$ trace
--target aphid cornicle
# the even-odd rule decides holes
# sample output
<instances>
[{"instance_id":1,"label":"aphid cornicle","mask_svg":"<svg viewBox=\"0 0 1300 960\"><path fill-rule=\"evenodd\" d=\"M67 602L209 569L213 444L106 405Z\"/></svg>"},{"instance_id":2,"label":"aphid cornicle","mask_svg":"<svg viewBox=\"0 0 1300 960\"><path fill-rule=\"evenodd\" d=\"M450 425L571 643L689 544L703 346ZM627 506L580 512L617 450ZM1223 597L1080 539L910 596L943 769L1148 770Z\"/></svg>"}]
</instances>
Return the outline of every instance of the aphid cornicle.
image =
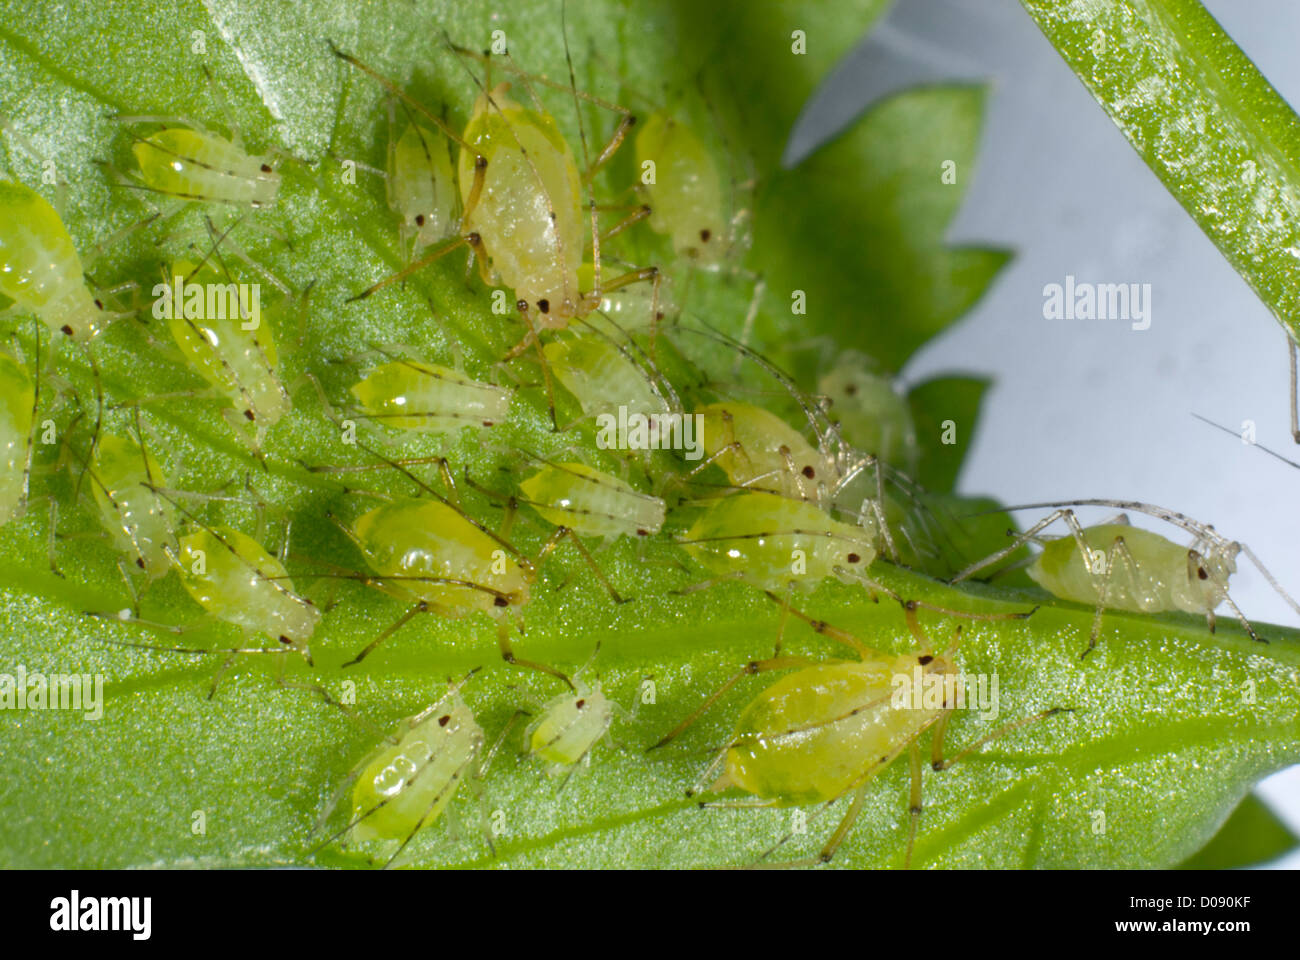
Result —
<instances>
[{"instance_id":1,"label":"aphid cornicle","mask_svg":"<svg viewBox=\"0 0 1300 960\"><path fill-rule=\"evenodd\" d=\"M139 168L139 185L148 190L190 201L256 207L269 207L275 203L281 179L268 157L251 155L238 143L211 132L186 126L164 126L152 133L135 136L132 151ZM142 120L150 118L122 118L126 120Z\"/></svg>"},{"instance_id":2,"label":"aphid cornicle","mask_svg":"<svg viewBox=\"0 0 1300 960\"><path fill-rule=\"evenodd\" d=\"M37 317L50 329L80 341L90 340L101 332L110 319L87 286L80 257L58 213L40 194L21 184L0 181L0 292Z\"/></svg>"},{"instance_id":3,"label":"aphid cornicle","mask_svg":"<svg viewBox=\"0 0 1300 960\"><path fill-rule=\"evenodd\" d=\"M171 568L177 545L175 535L176 521L174 508L157 490L168 485L160 465L145 447L133 439L113 434L104 434L94 443L94 455L87 469L101 524L132 567L138 568L150 582L166 575Z\"/></svg>"},{"instance_id":4,"label":"aphid cornicle","mask_svg":"<svg viewBox=\"0 0 1300 960\"><path fill-rule=\"evenodd\" d=\"M1236 571L1236 557L1245 554L1286 602L1300 614L1300 608L1246 545L1223 537L1211 527L1177 512L1139 502L1097 499L1030 504L1006 509L1058 508L1034 525L1007 547L968 566L953 578L953 584L1002 559L1030 541L1042 542L1039 533L1057 520L1065 520L1070 534L1047 542L1028 570L1030 576L1055 597L1096 606L1089 645L1082 655L1086 657L1098 642L1103 611L1107 608L1136 613L1179 611L1204 615L1213 630L1218 606L1226 602L1253 640L1262 640L1228 594L1229 579ZM1103 506L1146 513L1186 530L1196 538L1190 546L1179 545L1158 534L1130 526L1123 513L1112 521L1085 528L1080 525L1070 506Z\"/></svg>"},{"instance_id":5,"label":"aphid cornicle","mask_svg":"<svg viewBox=\"0 0 1300 960\"><path fill-rule=\"evenodd\" d=\"M37 406L39 395L36 381L20 361L0 350L0 526L22 515L29 497Z\"/></svg>"},{"instance_id":6,"label":"aphid cornicle","mask_svg":"<svg viewBox=\"0 0 1300 960\"><path fill-rule=\"evenodd\" d=\"M705 780L720 766L724 772L707 788L714 792L737 788L753 796L753 801L704 805L766 807L821 803L826 807L849 794L855 794L840 824L815 856L779 866L809 866L829 862L852 830L871 782L905 751L911 751L911 777L908 838L902 866L909 868L922 807L919 736L933 728L931 767L945 770L991 741L1064 710L1056 707L1002 726L949 758L942 750L946 727L958 703L949 701L953 687L944 683L942 703L932 705L924 698L898 700L899 679L939 682L957 673L954 655L962 632L958 626L948 650L935 654L916 618L916 604L904 603L905 620L919 649L896 656L870 648L851 635L791 610L817 630L855 649L858 659L851 661L820 661L806 657L778 655L746 665L655 747L662 746L686 729L743 677L778 670L794 670L758 694L740 713L732 736L705 773ZM1029 614L965 615L975 619L1022 619ZM793 836L788 835L762 855L764 860Z\"/></svg>"},{"instance_id":7,"label":"aphid cornicle","mask_svg":"<svg viewBox=\"0 0 1300 960\"><path fill-rule=\"evenodd\" d=\"M445 432L465 426L490 427L505 421L508 415L513 394L511 390L473 380L447 367L414 358L400 357L368 369L361 380L349 389L359 404L360 415L388 427L419 432Z\"/></svg>"}]
</instances>

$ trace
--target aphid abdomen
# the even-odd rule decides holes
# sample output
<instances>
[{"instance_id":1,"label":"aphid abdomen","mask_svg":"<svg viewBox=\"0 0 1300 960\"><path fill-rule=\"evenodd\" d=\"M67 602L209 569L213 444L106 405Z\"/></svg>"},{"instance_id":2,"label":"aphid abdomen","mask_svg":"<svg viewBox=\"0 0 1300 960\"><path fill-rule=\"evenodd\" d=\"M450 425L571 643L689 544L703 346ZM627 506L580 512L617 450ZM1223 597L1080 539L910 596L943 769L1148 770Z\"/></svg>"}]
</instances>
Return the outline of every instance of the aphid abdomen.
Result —
<instances>
[{"instance_id":1,"label":"aphid abdomen","mask_svg":"<svg viewBox=\"0 0 1300 960\"><path fill-rule=\"evenodd\" d=\"M217 618L245 629L299 647L306 645L320 617L317 607L296 594L282 564L253 539L227 526L202 529L182 537L176 563L183 585L192 598Z\"/></svg>"},{"instance_id":2,"label":"aphid abdomen","mask_svg":"<svg viewBox=\"0 0 1300 960\"><path fill-rule=\"evenodd\" d=\"M589 689L580 686L577 693L561 695L545 705L542 716L529 729L526 734L530 753L552 765L552 772L558 772L582 760L608 730L613 718L613 707L598 687Z\"/></svg>"},{"instance_id":3,"label":"aphid abdomen","mask_svg":"<svg viewBox=\"0 0 1300 960\"><path fill-rule=\"evenodd\" d=\"M18 515L23 507L27 491L29 446L32 441L33 419L36 391L35 382L20 362L0 351L0 525L7 523Z\"/></svg>"},{"instance_id":4,"label":"aphid abdomen","mask_svg":"<svg viewBox=\"0 0 1300 960\"><path fill-rule=\"evenodd\" d=\"M358 841L377 839L406 839L414 831L432 824L453 798L468 774L485 741L483 730L458 694L444 708L435 711L414 727L399 727L398 742L380 747L357 779L352 792L353 816L353 838Z\"/></svg>"},{"instance_id":5,"label":"aphid abdomen","mask_svg":"<svg viewBox=\"0 0 1300 960\"><path fill-rule=\"evenodd\" d=\"M833 484L829 459L784 420L763 408L743 403L728 402L705 405L695 412L703 417L703 436L705 452L727 475L733 484L777 492L789 497L817 500L820 486Z\"/></svg>"},{"instance_id":6,"label":"aphid abdomen","mask_svg":"<svg viewBox=\"0 0 1300 960\"><path fill-rule=\"evenodd\" d=\"M828 577L865 571L878 553L865 529L833 520L812 503L789 499L773 493L747 492L714 500L680 541L688 552L716 577L735 577L771 590L793 582L811 587Z\"/></svg>"},{"instance_id":7,"label":"aphid abdomen","mask_svg":"<svg viewBox=\"0 0 1300 960\"><path fill-rule=\"evenodd\" d=\"M489 427L507 420L512 396L511 391L491 384L476 382L441 365L407 360L398 360L372 368L363 379L351 388L364 413L383 425L400 429L427 432L449 431L465 426Z\"/></svg>"},{"instance_id":8,"label":"aphid abdomen","mask_svg":"<svg viewBox=\"0 0 1300 960\"><path fill-rule=\"evenodd\" d=\"M718 786L737 786L757 796L795 804L835 799L864 778L873 767L884 768L897 752L942 715L942 709L893 708L891 704L895 675L913 676L916 655L809 667L785 676L761 693L742 711L726 759L726 773Z\"/></svg>"},{"instance_id":9,"label":"aphid abdomen","mask_svg":"<svg viewBox=\"0 0 1300 960\"><path fill-rule=\"evenodd\" d=\"M463 136L470 148L460 150L458 170L462 203L469 207L476 155L483 155L488 161L481 194L469 214L468 230L478 234L498 276L515 291L516 300L526 300L542 327L563 328L571 318L589 312L581 301L578 279L584 244L584 221L580 212L581 184L574 156L550 118L521 107L505 95L505 83L492 92L493 105L481 94Z\"/></svg>"},{"instance_id":10,"label":"aphid abdomen","mask_svg":"<svg viewBox=\"0 0 1300 960\"><path fill-rule=\"evenodd\" d=\"M219 135L180 127L161 129L137 141L132 148L145 186L158 192L197 201L264 207L274 204L281 178L264 158L253 156Z\"/></svg>"},{"instance_id":11,"label":"aphid abdomen","mask_svg":"<svg viewBox=\"0 0 1300 960\"><path fill-rule=\"evenodd\" d=\"M506 607L524 605L528 596L528 584L522 570L497 541L464 518L453 507L435 500L408 500L385 504L361 516L353 526L353 534L365 552L367 561L378 576L391 578L389 585L416 600L431 603L455 614L478 610L496 614Z\"/></svg>"},{"instance_id":12,"label":"aphid abdomen","mask_svg":"<svg viewBox=\"0 0 1300 960\"><path fill-rule=\"evenodd\" d=\"M454 215L456 188L445 136L411 122L393 145L388 174L387 188L389 205L416 234L416 249L430 245L449 236L457 227Z\"/></svg>"},{"instance_id":13,"label":"aphid abdomen","mask_svg":"<svg viewBox=\"0 0 1300 960\"><path fill-rule=\"evenodd\" d=\"M1084 529L1084 538L1096 557L1097 573L1089 572L1074 536L1064 536L1048 543L1028 570L1029 575L1045 589L1060 598L1089 605L1099 603L1104 564L1114 562L1106 587L1105 604L1107 608L1129 612L1152 613L1177 609L1205 614L1207 608L1195 598L1188 587L1188 549L1154 533L1122 524L1104 524ZM1117 537L1123 539L1124 551L1111 552Z\"/></svg>"},{"instance_id":14,"label":"aphid abdomen","mask_svg":"<svg viewBox=\"0 0 1300 960\"><path fill-rule=\"evenodd\" d=\"M114 435L104 435L97 444L91 467L93 496L99 510L101 522L119 550L151 580L165 576L171 568L168 550L175 550L175 510L169 502L149 488L166 487L167 480L152 455L133 440Z\"/></svg>"},{"instance_id":15,"label":"aphid abdomen","mask_svg":"<svg viewBox=\"0 0 1300 960\"><path fill-rule=\"evenodd\" d=\"M637 167L645 174L648 162L654 163L654 183L645 185L651 209L649 223L656 232L669 236L676 252L707 265L716 264L725 253L725 232L728 225L723 206L723 194L715 165L704 145L694 133L663 113L656 113L649 118L636 137Z\"/></svg>"},{"instance_id":16,"label":"aphid abdomen","mask_svg":"<svg viewBox=\"0 0 1300 960\"><path fill-rule=\"evenodd\" d=\"M637 414L648 417L669 412L665 400L655 392L646 372L620 351L615 344L600 336L574 335L553 340L544 346L543 351L555 377L579 402L586 415L617 411L620 406L626 408L628 415Z\"/></svg>"},{"instance_id":17,"label":"aphid abdomen","mask_svg":"<svg viewBox=\"0 0 1300 960\"><path fill-rule=\"evenodd\" d=\"M178 261L173 268L173 284L179 277L186 280L184 301L173 305L172 315L167 321L169 329L188 366L210 384L222 391L231 403L249 422L268 427L278 422L291 408L291 402L276 372L278 356L270 326L260 312L254 325L252 297L245 304L240 285L225 282L206 267L196 272L192 263Z\"/></svg>"},{"instance_id":18,"label":"aphid abdomen","mask_svg":"<svg viewBox=\"0 0 1300 960\"><path fill-rule=\"evenodd\" d=\"M655 534L662 528L666 508L662 499L641 493L619 478L580 463L547 464L520 484L520 489L540 515L552 525L568 527L581 536L611 538L621 535L644 536Z\"/></svg>"},{"instance_id":19,"label":"aphid abdomen","mask_svg":"<svg viewBox=\"0 0 1300 960\"><path fill-rule=\"evenodd\" d=\"M34 314L50 329L80 340L91 339L101 331L103 324L102 312L86 286L81 261L70 237L57 212L41 195L23 185L0 181L0 292Z\"/></svg>"}]
</instances>

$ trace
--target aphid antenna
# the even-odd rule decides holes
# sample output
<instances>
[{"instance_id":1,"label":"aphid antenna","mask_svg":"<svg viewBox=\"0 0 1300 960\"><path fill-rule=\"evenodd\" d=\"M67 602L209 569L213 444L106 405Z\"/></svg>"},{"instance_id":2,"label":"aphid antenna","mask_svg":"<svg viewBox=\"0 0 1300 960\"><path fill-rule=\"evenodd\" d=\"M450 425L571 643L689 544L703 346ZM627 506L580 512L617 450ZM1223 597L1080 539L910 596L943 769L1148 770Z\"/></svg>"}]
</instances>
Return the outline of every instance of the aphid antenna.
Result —
<instances>
[{"instance_id":1,"label":"aphid antenna","mask_svg":"<svg viewBox=\"0 0 1300 960\"><path fill-rule=\"evenodd\" d=\"M473 152L473 147L466 142L446 121L404 90L400 85L337 46L332 39L326 38L331 51L335 56L376 80L391 94L414 109L430 121L446 136L463 149ZM486 163L486 158L478 157L481 162Z\"/></svg>"},{"instance_id":2,"label":"aphid antenna","mask_svg":"<svg viewBox=\"0 0 1300 960\"><path fill-rule=\"evenodd\" d=\"M1257 449L1294 468L1300 469L1300 463L1291 460L1265 445L1250 441L1248 445ZM1215 421L1193 412L1192 416L1206 424L1240 440L1241 434Z\"/></svg>"}]
</instances>

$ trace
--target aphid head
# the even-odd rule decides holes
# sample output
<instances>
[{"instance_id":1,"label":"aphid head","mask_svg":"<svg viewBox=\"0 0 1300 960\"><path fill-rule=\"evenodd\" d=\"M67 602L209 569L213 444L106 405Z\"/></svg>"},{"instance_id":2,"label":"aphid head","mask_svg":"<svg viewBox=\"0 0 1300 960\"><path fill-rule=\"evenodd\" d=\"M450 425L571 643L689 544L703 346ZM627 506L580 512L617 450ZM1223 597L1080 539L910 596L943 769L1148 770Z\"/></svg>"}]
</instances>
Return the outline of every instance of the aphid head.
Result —
<instances>
[{"instance_id":1,"label":"aphid head","mask_svg":"<svg viewBox=\"0 0 1300 960\"><path fill-rule=\"evenodd\" d=\"M1203 595L1205 608L1211 611L1222 602L1227 592L1229 579L1236 571L1235 557L1241 548L1236 543L1214 544L1203 551L1191 548L1188 552L1188 568L1193 587Z\"/></svg>"}]
</instances>

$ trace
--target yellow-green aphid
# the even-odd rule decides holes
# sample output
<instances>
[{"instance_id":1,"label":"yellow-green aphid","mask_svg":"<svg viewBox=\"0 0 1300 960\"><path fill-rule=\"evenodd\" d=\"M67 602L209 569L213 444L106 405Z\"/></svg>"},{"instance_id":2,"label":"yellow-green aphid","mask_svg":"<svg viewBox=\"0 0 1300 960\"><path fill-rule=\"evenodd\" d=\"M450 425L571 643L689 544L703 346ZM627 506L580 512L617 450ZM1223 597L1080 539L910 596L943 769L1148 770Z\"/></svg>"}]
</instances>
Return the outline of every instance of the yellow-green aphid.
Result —
<instances>
[{"instance_id":1,"label":"yellow-green aphid","mask_svg":"<svg viewBox=\"0 0 1300 960\"><path fill-rule=\"evenodd\" d=\"M513 391L490 384L474 381L449 368L424 361L402 358L369 369L362 380L351 387L363 415L388 427L421 432L443 432L466 426L491 427L506 420Z\"/></svg>"},{"instance_id":2,"label":"yellow-green aphid","mask_svg":"<svg viewBox=\"0 0 1300 960\"><path fill-rule=\"evenodd\" d=\"M200 528L181 537L175 561L184 588L197 603L218 619L239 626L248 633L264 635L306 654L309 640L320 618L320 612L311 601L295 593L283 564L252 538L229 527Z\"/></svg>"},{"instance_id":3,"label":"yellow-green aphid","mask_svg":"<svg viewBox=\"0 0 1300 960\"><path fill-rule=\"evenodd\" d=\"M80 341L88 340L100 333L106 324L103 307L87 287L81 260L59 215L42 196L24 185L0 181L0 291L23 309L32 312L50 329Z\"/></svg>"},{"instance_id":4,"label":"yellow-green aphid","mask_svg":"<svg viewBox=\"0 0 1300 960\"><path fill-rule=\"evenodd\" d=\"M259 296L245 298L243 290L206 264L200 267L180 259L173 266L170 279L173 289L183 281L183 299L174 298L167 324L187 366L222 393L231 405L223 414L242 437L241 425L252 424L257 435L253 445L258 446L266 430L280 420L292 405L277 373L278 356L271 327L262 314Z\"/></svg>"},{"instance_id":5,"label":"yellow-green aphid","mask_svg":"<svg viewBox=\"0 0 1300 960\"><path fill-rule=\"evenodd\" d=\"M394 595L425 604L450 617L463 617L477 611L499 618L528 602L530 574L503 545L501 540L473 522L453 506L435 499L405 499L383 504L360 516L349 531L383 588Z\"/></svg>"},{"instance_id":6,"label":"yellow-green aphid","mask_svg":"<svg viewBox=\"0 0 1300 960\"><path fill-rule=\"evenodd\" d=\"M22 363L4 352L0 352L0 526L22 515L29 496L37 398L38 394L35 380Z\"/></svg>"},{"instance_id":7,"label":"yellow-green aphid","mask_svg":"<svg viewBox=\"0 0 1300 960\"><path fill-rule=\"evenodd\" d=\"M657 747L681 732L742 677L777 670L795 670L761 692L742 710L731 738L707 772L724 768L709 790L741 789L754 797L751 807L774 807L815 803L829 804L852 792L855 796L838 827L815 857L783 865L798 866L829 862L853 827L871 782L906 749L911 753L910 825L903 866L910 866L916 829L921 813L921 762L917 739L933 726L931 767L942 771L991 740L1062 711L1051 709L1000 728L949 759L942 749L949 716L962 705L954 656L960 637L959 628L946 652L934 653L916 618L916 604L903 602L905 619L920 649L897 656L872 649L853 636L793 610L797 616L858 652L856 661L819 661L806 657L775 655L770 659L750 662ZM1023 619L1022 614L978 616L974 619Z\"/></svg>"},{"instance_id":8,"label":"yellow-green aphid","mask_svg":"<svg viewBox=\"0 0 1300 960\"><path fill-rule=\"evenodd\" d=\"M274 203L280 186L280 176L274 169L269 158L250 155L239 145L215 133L178 126L161 128L146 136L137 137L131 149L139 166L140 183L147 189L191 201L267 208Z\"/></svg>"},{"instance_id":9,"label":"yellow-green aphid","mask_svg":"<svg viewBox=\"0 0 1300 960\"><path fill-rule=\"evenodd\" d=\"M389 206L402 219L404 230L414 236L414 253L450 236L459 228L456 217L457 189L446 137L411 120L399 138L390 141L386 187Z\"/></svg>"},{"instance_id":10,"label":"yellow-green aphid","mask_svg":"<svg viewBox=\"0 0 1300 960\"><path fill-rule=\"evenodd\" d=\"M575 690L558 695L542 706L541 715L524 731L529 753L547 764L547 773L553 776L568 772L577 764L585 760L599 741L607 736L613 720L616 706L602 691L600 680L589 686L575 676L573 680Z\"/></svg>"},{"instance_id":11,"label":"yellow-green aphid","mask_svg":"<svg viewBox=\"0 0 1300 960\"><path fill-rule=\"evenodd\" d=\"M712 157L702 141L694 132L663 112L655 112L645 123L635 138L636 160L651 211L648 221L653 230L669 237L676 253L707 267L716 267L727 254L729 227L720 178Z\"/></svg>"},{"instance_id":12,"label":"yellow-green aphid","mask_svg":"<svg viewBox=\"0 0 1300 960\"><path fill-rule=\"evenodd\" d=\"M849 351L837 355L835 364L818 379L818 393L827 399L826 416L830 422L837 425L843 438L857 448L905 470L913 470L918 451L914 423L907 401L895 388L891 378L876 371L873 361L860 353Z\"/></svg>"},{"instance_id":13,"label":"yellow-green aphid","mask_svg":"<svg viewBox=\"0 0 1300 960\"><path fill-rule=\"evenodd\" d=\"M537 312L540 327L559 328L591 311L599 301L581 294L578 272L583 260L584 241L591 227L581 212L581 182L574 155L549 114L526 109L506 95L510 84L504 83L478 96L464 134L458 161L459 186L469 229L481 239L483 250L500 281L515 290L515 298ZM477 203L471 202L475 183L475 164L480 156L488 162Z\"/></svg>"},{"instance_id":14,"label":"yellow-green aphid","mask_svg":"<svg viewBox=\"0 0 1300 960\"><path fill-rule=\"evenodd\" d=\"M155 491L168 485L160 466L150 452L133 439L106 433L97 440L89 470L92 492L104 528L131 565L140 570L150 582L167 574L177 547L175 511L171 503Z\"/></svg>"},{"instance_id":15,"label":"yellow-green aphid","mask_svg":"<svg viewBox=\"0 0 1300 960\"><path fill-rule=\"evenodd\" d=\"M819 503L823 501L828 488L833 488L837 480L834 458L809 441L780 417L761 407L741 402L725 401L700 407L694 412L703 416L702 429L706 463L714 463L724 471L733 485L778 493L784 496Z\"/></svg>"},{"instance_id":16,"label":"yellow-green aphid","mask_svg":"<svg viewBox=\"0 0 1300 960\"><path fill-rule=\"evenodd\" d=\"M434 823L473 771L485 742L485 734L456 689L427 709L401 722L395 731L363 763L352 790L351 838L358 841L377 839L402 841L390 864L419 830Z\"/></svg>"},{"instance_id":17,"label":"yellow-green aphid","mask_svg":"<svg viewBox=\"0 0 1300 960\"><path fill-rule=\"evenodd\" d=\"M707 501L704 512L678 542L718 580L737 579L771 591L792 584L811 588L825 578L835 577L846 582L863 582L863 573L877 556L877 536L873 525L848 524L833 519L812 503L766 492L748 491Z\"/></svg>"},{"instance_id":18,"label":"yellow-green aphid","mask_svg":"<svg viewBox=\"0 0 1300 960\"><path fill-rule=\"evenodd\" d=\"M545 345L542 351L556 378L579 402L585 414L616 413L623 407L629 416L633 414L651 418L666 414L677 408L676 397L666 380L662 384L637 360L634 345L622 346L608 336L593 331L560 336ZM641 358L647 365L649 358Z\"/></svg>"},{"instance_id":19,"label":"yellow-green aphid","mask_svg":"<svg viewBox=\"0 0 1300 960\"><path fill-rule=\"evenodd\" d=\"M520 489L531 506L548 522L558 527L567 527L580 536L614 539L621 535L644 537L658 533L664 522L666 508L663 499L639 492L623 480L584 464L583 463L549 463L520 483Z\"/></svg>"},{"instance_id":20,"label":"yellow-green aphid","mask_svg":"<svg viewBox=\"0 0 1300 960\"><path fill-rule=\"evenodd\" d=\"M1097 643L1104 608L1140 613L1179 611L1204 615L1213 630L1216 608L1226 602L1253 640L1262 640L1228 594L1230 576L1235 575L1237 554L1246 555L1276 591L1299 614L1299 606L1246 545L1223 537L1210 526L1176 512L1134 501L1089 499L1068 502L1072 505L1103 506L1143 512L1183 528L1196 537L1190 546L1180 545L1156 533L1132 527L1124 513L1106 523L1085 528L1080 525L1073 511L1060 502L1032 504L1008 509L1060 508L1028 529L1009 546L964 568L951 582L958 582L1006 557L1029 541L1044 542L1039 532L1062 518L1069 528L1069 535L1047 541L1028 571L1030 576L1052 595L1078 603L1097 604L1090 641L1085 657Z\"/></svg>"}]
</instances>

